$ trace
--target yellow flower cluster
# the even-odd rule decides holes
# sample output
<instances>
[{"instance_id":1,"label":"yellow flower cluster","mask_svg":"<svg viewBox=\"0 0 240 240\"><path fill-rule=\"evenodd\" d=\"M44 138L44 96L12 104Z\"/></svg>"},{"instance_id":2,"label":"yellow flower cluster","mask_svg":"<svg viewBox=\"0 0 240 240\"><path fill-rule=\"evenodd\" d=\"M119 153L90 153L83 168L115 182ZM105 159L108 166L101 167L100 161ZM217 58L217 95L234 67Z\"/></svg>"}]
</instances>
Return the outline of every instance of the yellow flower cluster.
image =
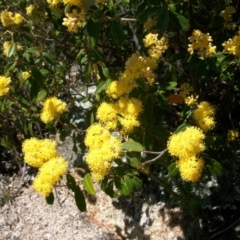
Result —
<instances>
[{"instance_id":1,"label":"yellow flower cluster","mask_svg":"<svg viewBox=\"0 0 240 240\"><path fill-rule=\"evenodd\" d=\"M9 85L11 81L11 78L10 77L0 76L0 97L6 95L9 91Z\"/></svg>"},{"instance_id":2,"label":"yellow flower cluster","mask_svg":"<svg viewBox=\"0 0 240 240\"><path fill-rule=\"evenodd\" d=\"M63 18L63 23L61 24L67 27L69 32L72 32L77 33L78 29L82 27L84 22L85 22L85 11L83 10L80 11L76 9L73 9L71 13L67 13L65 18Z\"/></svg>"},{"instance_id":3,"label":"yellow flower cluster","mask_svg":"<svg viewBox=\"0 0 240 240\"><path fill-rule=\"evenodd\" d=\"M27 7L26 8L26 13L29 17L31 15L34 8L34 5L30 4L32 5L30 5Z\"/></svg>"},{"instance_id":4,"label":"yellow flower cluster","mask_svg":"<svg viewBox=\"0 0 240 240\"><path fill-rule=\"evenodd\" d=\"M188 83L184 83L182 84L181 85L179 90L179 94L182 98L183 97L185 104L189 106L195 105L197 102L198 96L195 96L191 94L193 91L193 90L192 86Z\"/></svg>"},{"instance_id":5,"label":"yellow flower cluster","mask_svg":"<svg viewBox=\"0 0 240 240\"><path fill-rule=\"evenodd\" d=\"M236 9L232 6L229 6L224 9L226 10L221 11L221 13L219 15L224 18L225 21L224 26L225 28L234 30L236 27L236 23L232 22L232 14L236 13Z\"/></svg>"},{"instance_id":6,"label":"yellow flower cluster","mask_svg":"<svg viewBox=\"0 0 240 240\"><path fill-rule=\"evenodd\" d=\"M211 129L215 126L214 113L215 115L215 108L209 103L205 101L199 103L196 110L194 110L193 115L198 124L202 130L206 132L207 131Z\"/></svg>"},{"instance_id":7,"label":"yellow flower cluster","mask_svg":"<svg viewBox=\"0 0 240 240\"><path fill-rule=\"evenodd\" d=\"M179 158L177 165L179 169L181 176L182 180L194 182L198 181L201 176L202 171L204 166L204 161L196 156L201 153L205 148L203 141L205 137L203 133L199 128L193 127L188 127L186 130L172 135L169 139L167 144L167 148L170 154Z\"/></svg>"},{"instance_id":8,"label":"yellow flower cluster","mask_svg":"<svg viewBox=\"0 0 240 240\"><path fill-rule=\"evenodd\" d=\"M158 38L158 34L154 34L151 33L147 34L143 40L144 46L147 48L149 48L148 53L152 58L158 60L161 58L162 58L163 53L168 49L168 42L167 38L163 36L159 41Z\"/></svg>"},{"instance_id":9,"label":"yellow flower cluster","mask_svg":"<svg viewBox=\"0 0 240 240\"><path fill-rule=\"evenodd\" d=\"M188 45L188 52L191 54L195 54L193 53L197 52L197 54L204 58L212 57L213 55L216 51L216 46L212 46L212 37L208 34L210 33L205 34L198 30L194 30L192 34L193 35L188 38L190 40L191 44Z\"/></svg>"},{"instance_id":10,"label":"yellow flower cluster","mask_svg":"<svg viewBox=\"0 0 240 240\"><path fill-rule=\"evenodd\" d=\"M43 105L43 108L40 117L42 121L46 124L51 122L52 121L60 114L61 114L66 111L67 105L64 101L61 100L56 97L51 97L46 99Z\"/></svg>"},{"instance_id":11,"label":"yellow flower cluster","mask_svg":"<svg viewBox=\"0 0 240 240\"><path fill-rule=\"evenodd\" d=\"M157 61L149 57L142 56L138 53L134 53L127 61L125 66L125 70L121 76L120 77L118 81L113 81L109 86L106 92L109 96L115 99L116 99L127 93L131 92L133 89L138 87L136 80L137 79L141 80L146 79L149 84L152 85L156 77L153 71L154 70L155 70L157 66Z\"/></svg>"},{"instance_id":12,"label":"yellow flower cluster","mask_svg":"<svg viewBox=\"0 0 240 240\"><path fill-rule=\"evenodd\" d=\"M119 122L121 125L121 131L124 135L125 134L132 132L133 128L137 126L139 126L140 123L137 119L139 115L142 111L142 103L140 100L133 98L122 97L115 103L109 103L103 102L99 107L97 111L97 119L105 126L109 129L116 129Z\"/></svg>"},{"instance_id":13,"label":"yellow flower cluster","mask_svg":"<svg viewBox=\"0 0 240 240\"><path fill-rule=\"evenodd\" d=\"M42 165L39 170L39 174L37 176L34 180L33 184L33 188L43 196L47 196L51 193L54 186L66 172L68 164L67 163L64 158L57 156L59 157L49 159L46 163Z\"/></svg>"},{"instance_id":14,"label":"yellow flower cluster","mask_svg":"<svg viewBox=\"0 0 240 240\"><path fill-rule=\"evenodd\" d=\"M144 24L144 29L147 31L151 31L156 24L156 20L152 19L153 18L149 18Z\"/></svg>"},{"instance_id":15,"label":"yellow flower cluster","mask_svg":"<svg viewBox=\"0 0 240 240\"><path fill-rule=\"evenodd\" d=\"M58 155L56 148L57 143L53 140L47 139L40 140L36 138L31 138L24 141L22 145L22 149L24 157L25 162L34 167L39 168L39 174L35 179L33 184L33 188L37 191L43 196L47 196L51 193L52 189L57 181L59 181L61 176L64 175L67 169L67 162L63 158Z\"/></svg>"},{"instance_id":16,"label":"yellow flower cluster","mask_svg":"<svg viewBox=\"0 0 240 240\"><path fill-rule=\"evenodd\" d=\"M225 51L237 56L240 56L240 31L237 33L239 34L233 37L235 38L231 39L231 38L227 41L226 41L222 44L224 47L224 51Z\"/></svg>"},{"instance_id":17,"label":"yellow flower cluster","mask_svg":"<svg viewBox=\"0 0 240 240\"><path fill-rule=\"evenodd\" d=\"M90 149L86 156L86 161L90 168L92 173L93 178L98 181L102 180L109 172L111 165L112 161L120 156L121 150L121 143L120 139L116 138L117 137L112 136L108 129L107 129L100 124L93 124L87 129L87 133L85 139L85 145Z\"/></svg>"},{"instance_id":18,"label":"yellow flower cluster","mask_svg":"<svg viewBox=\"0 0 240 240\"><path fill-rule=\"evenodd\" d=\"M236 130L228 130L227 139L229 142L232 141L233 141L237 138L239 137L239 132Z\"/></svg>"},{"instance_id":19,"label":"yellow flower cluster","mask_svg":"<svg viewBox=\"0 0 240 240\"><path fill-rule=\"evenodd\" d=\"M1 20L2 24L4 27L16 24L21 24L24 19L22 15L18 14L19 13L14 14L11 12L5 10L1 12Z\"/></svg>"},{"instance_id":20,"label":"yellow flower cluster","mask_svg":"<svg viewBox=\"0 0 240 240\"><path fill-rule=\"evenodd\" d=\"M26 140L25 140L22 145L22 150L24 154L24 159L26 163L34 167L40 168L38 167L40 167L51 158L57 157L56 142L49 139L40 140L36 138L31 138Z\"/></svg>"},{"instance_id":21,"label":"yellow flower cluster","mask_svg":"<svg viewBox=\"0 0 240 240\"><path fill-rule=\"evenodd\" d=\"M29 71L25 71L21 73L23 74L21 76L23 80L26 80L31 77L31 72Z\"/></svg>"}]
</instances>

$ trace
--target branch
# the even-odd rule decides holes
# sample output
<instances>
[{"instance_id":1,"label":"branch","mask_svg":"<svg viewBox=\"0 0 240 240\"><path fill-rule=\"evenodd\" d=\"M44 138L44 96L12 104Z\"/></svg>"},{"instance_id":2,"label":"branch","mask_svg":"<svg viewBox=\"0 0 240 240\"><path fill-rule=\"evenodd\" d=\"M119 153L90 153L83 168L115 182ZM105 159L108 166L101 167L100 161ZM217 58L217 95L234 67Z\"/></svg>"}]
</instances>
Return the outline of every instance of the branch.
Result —
<instances>
[{"instance_id":1,"label":"branch","mask_svg":"<svg viewBox=\"0 0 240 240\"><path fill-rule=\"evenodd\" d=\"M158 156L142 164L143 168L144 167L148 165L151 165L152 164L164 155L167 151L167 149L164 150L160 152L156 152L146 151L142 152L145 153L158 154Z\"/></svg>"}]
</instances>

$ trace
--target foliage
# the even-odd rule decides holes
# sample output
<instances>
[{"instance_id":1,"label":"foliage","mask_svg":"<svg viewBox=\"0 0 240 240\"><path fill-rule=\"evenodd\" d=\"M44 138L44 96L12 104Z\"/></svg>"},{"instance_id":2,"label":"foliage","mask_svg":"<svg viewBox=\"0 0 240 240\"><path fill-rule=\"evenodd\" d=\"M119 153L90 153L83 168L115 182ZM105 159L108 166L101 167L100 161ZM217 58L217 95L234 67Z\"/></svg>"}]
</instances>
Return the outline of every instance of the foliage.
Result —
<instances>
[{"instance_id":1,"label":"foliage","mask_svg":"<svg viewBox=\"0 0 240 240\"><path fill-rule=\"evenodd\" d=\"M240 75L239 14L240 6L237 0L219 1L193 0L150 0L146 1L132 0L98 0L94 1L80 0L32 0L10 1L0 0L1 23L0 27L2 52L0 56L0 110L1 122L0 129L1 145L11 151L13 157L20 163L27 160L25 155L41 154L35 152L34 146L27 150L23 147L24 156L21 155L23 141L32 138L43 139L59 133L61 140L70 135L76 144L78 132L86 132L85 140L87 169L85 177L79 181L70 174L70 169L65 175L65 168L56 176L50 170L44 171L51 183L47 191L47 202L53 203L52 187L61 177L66 175L67 186L74 194L76 204L81 211L86 211L86 204L80 185L84 187L89 194L95 195L93 180L99 182L103 191L111 197L129 196L142 186L141 174L147 174L150 178L158 174L158 181L177 201L189 211L194 218L200 218L200 210L236 208L239 201L239 142L238 135L240 119L238 112L240 97L240 90L238 80ZM71 112L74 107L75 96L83 93L74 91L77 84L86 89L84 101L91 101L91 107L88 111L88 128L80 128L71 121ZM42 175L42 168L51 161L52 157L42 157L38 177ZM92 83L98 87L93 98L88 94L87 89ZM48 183L41 181L38 185L38 192L43 191L41 186ZM73 77L73 69L78 69ZM31 165L39 167L36 162Z\"/></svg>"}]
</instances>

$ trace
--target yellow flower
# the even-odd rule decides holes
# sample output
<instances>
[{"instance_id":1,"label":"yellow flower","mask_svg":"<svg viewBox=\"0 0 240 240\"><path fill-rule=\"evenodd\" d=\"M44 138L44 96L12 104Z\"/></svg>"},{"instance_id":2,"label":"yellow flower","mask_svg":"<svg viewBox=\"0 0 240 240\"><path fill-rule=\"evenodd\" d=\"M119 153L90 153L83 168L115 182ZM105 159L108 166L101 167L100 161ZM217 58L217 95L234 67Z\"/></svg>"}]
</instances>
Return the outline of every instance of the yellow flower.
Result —
<instances>
[{"instance_id":1,"label":"yellow flower","mask_svg":"<svg viewBox=\"0 0 240 240\"><path fill-rule=\"evenodd\" d=\"M31 15L34 8L34 5L30 4L32 5L30 5L27 7L26 8L26 12L29 17Z\"/></svg>"},{"instance_id":2,"label":"yellow flower","mask_svg":"<svg viewBox=\"0 0 240 240\"><path fill-rule=\"evenodd\" d=\"M216 51L216 46L212 46L212 37L208 34L210 33L205 34L198 30L194 30L192 34L193 35L189 37L191 44L188 45L188 51L191 55L197 52L197 54L205 58L212 57L213 55Z\"/></svg>"},{"instance_id":3,"label":"yellow flower","mask_svg":"<svg viewBox=\"0 0 240 240\"><path fill-rule=\"evenodd\" d=\"M82 3L83 5L82 0L62 0L65 6L66 5L68 4L80 7L82 7Z\"/></svg>"},{"instance_id":4,"label":"yellow flower","mask_svg":"<svg viewBox=\"0 0 240 240\"><path fill-rule=\"evenodd\" d=\"M49 139L46 139L40 140L36 138L31 138L26 140L25 140L22 145L22 149L24 157L25 162L32 166L37 168L41 167L44 163L48 161L48 160L57 156L57 152L56 147L57 143L56 142Z\"/></svg>"},{"instance_id":5,"label":"yellow flower","mask_svg":"<svg viewBox=\"0 0 240 240\"><path fill-rule=\"evenodd\" d=\"M9 76L8 78L4 76L0 76L0 97L6 95L9 91L9 85L11 81L11 79Z\"/></svg>"},{"instance_id":6,"label":"yellow flower","mask_svg":"<svg viewBox=\"0 0 240 240\"><path fill-rule=\"evenodd\" d=\"M33 188L42 195L44 196L48 196L51 192L53 188L57 181L59 181L62 176L66 173L67 167L68 165L64 158L60 157L54 157L56 158L51 158L48 162L44 163L40 169L39 168L39 173L37 177L35 179L33 183Z\"/></svg>"},{"instance_id":7,"label":"yellow flower","mask_svg":"<svg viewBox=\"0 0 240 240\"><path fill-rule=\"evenodd\" d=\"M204 161L200 158L198 158L194 156L191 157L182 159L181 159L177 162L177 166L178 166L181 177L184 181L194 182L198 181L201 176L204 165Z\"/></svg>"},{"instance_id":8,"label":"yellow flower","mask_svg":"<svg viewBox=\"0 0 240 240\"><path fill-rule=\"evenodd\" d=\"M167 144L167 148L170 154L174 156L178 157L181 159L185 159L190 157L195 156L204 150L205 148L203 141L205 137L205 136L202 131L198 128L194 127L188 127L186 130L172 135L169 139Z\"/></svg>"},{"instance_id":9,"label":"yellow flower","mask_svg":"<svg viewBox=\"0 0 240 240\"><path fill-rule=\"evenodd\" d=\"M155 20L151 18L149 18L144 24L144 29L147 31L153 30L152 29L156 24L156 20Z\"/></svg>"},{"instance_id":10,"label":"yellow flower","mask_svg":"<svg viewBox=\"0 0 240 240\"><path fill-rule=\"evenodd\" d=\"M97 111L97 119L109 129L115 129L117 126L117 112L114 104L103 102L99 107Z\"/></svg>"},{"instance_id":11,"label":"yellow flower","mask_svg":"<svg viewBox=\"0 0 240 240\"><path fill-rule=\"evenodd\" d=\"M61 114L66 111L67 105L64 101L62 101L56 97L51 97L46 99L43 105L43 108L40 117L42 121L46 124L51 122L52 121L60 114Z\"/></svg>"},{"instance_id":12,"label":"yellow flower","mask_svg":"<svg viewBox=\"0 0 240 240\"><path fill-rule=\"evenodd\" d=\"M150 47L148 51L149 54L152 58L157 60L161 58L163 54L168 48L168 42L167 38L163 36L159 41L158 38L158 34L154 34L150 33L146 35L143 41L145 47Z\"/></svg>"},{"instance_id":13,"label":"yellow flower","mask_svg":"<svg viewBox=\"0 0 240 240\"><path fill-rule=\"evenodd\" d=\"M215 108L209 103L205 101L199 103L196 110L194 110L193 115L198 124L201 128L203 131L207 131L213 128L215 125L214 117L213 117L215 113Z\"/></svg>"},{"instance_id":14,"label":"yellow flower","mask_svg":"<svg viewBox=\"0 0 240 240\"><path fill-rule=\"evenodd\" d=\"M73 13L68 13L66 14L66 18L63 18L63 23L61 24L67 27L69 32L72 32L77 33L78 29L82 27L84 22L85 22L85 11L83 10L82 9L79 13L77 9L73 9L72 12Z\"/></svg>"},{"instance_id":15,"label":"yellow flower","mask_svg":"<svg viewBox=\"0 0 240 240\"><path fill-rule=\"evenodd\" d=\"M194 97L196 96L190 95L192 96L189 96L184 100L186 104L186 105L190 106L195 105L197 104L198 96Z\"/></svg>"},{"instance_id":16,"label":"yellow flower","mask_svg":"<svg viewBox=\"0 0 240 240\"><path fill-rule=\"evenodd\" d=\"M224 47L224 51L225 51L237 56L240 56L240 31L237 33L239 34L233 37L235 38L231 39L231 38L227 41L226 41L222 44Z\"/></svg>"},{"instance_id":17,"label":"yellow flower","mask_svg":"<svg viewBox=\"0 0 240 240\"><path fill-rule=\"evenodd\" d=\"M236 130L228 130L227 139L229 142L232 141L233 141L237 138L239 137L239 132Z\"/></svg>"},{"instance_id":18,"label":"yellow flower","mask_svg":"<svg viewBox=\"0 0 240 240\"><path fill-rule=\"evenodd\" d=\"M31 78L31 72L29 71L24 71L26 72L22 72L22 79L25 80L27 80L30 76Z\"/></svg>"},{"instance_id":19,"label":"yellow flower","mask_svg":"<svg viewBox=\"0 0 240 240\"><path fill-rule=\"evenodd\" d=\"M14 14L11 12L9 12L5 10L1 12L1 21L4 27L16 24L20 24L24 19L22 15L18 14L19 13Z\"/></svg>"},{"instance_id":20,"label":"yellow flower","mask_svg":"<svg viewBox=\"0 0 240 240\"><path fill-rule=\"evenodd\" d=\"M109 140L111 137L111 135L108 129L104 128L101 124L92 124L87 130L86 136L84 141L86 146L90 148L91 149L98 149L102 147L103 143L104 142L109 141Z\"/></svg>"},{"instance_id":21,"label":"yellow flower","mask_svg":"<svg viewBox=\"0 0 240 240\"><path fill-rule=\"evenodd\" d=\"M55 6L59 3L60 3L61 0L47 0L48 4L51 6Z\"/></svg>"}]
</instances>

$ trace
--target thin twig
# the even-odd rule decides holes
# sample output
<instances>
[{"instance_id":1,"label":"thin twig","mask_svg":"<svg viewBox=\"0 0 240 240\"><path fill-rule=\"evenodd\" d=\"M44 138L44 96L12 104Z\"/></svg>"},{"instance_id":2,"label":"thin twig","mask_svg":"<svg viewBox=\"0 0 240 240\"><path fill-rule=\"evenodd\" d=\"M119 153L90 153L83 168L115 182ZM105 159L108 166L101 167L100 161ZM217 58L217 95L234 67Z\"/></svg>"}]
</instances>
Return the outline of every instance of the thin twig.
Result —
<instances>
[{"instance_id":1,"label":"thin twig","mask_svg":"<svg viewBox=\"0 0 240 240\"><path fill-rule=\"evenodd\" d=\"M167 149L164 150L158 153L160 154L156 157L142 164L143 167L147 165L148 165L152 164L164 155L167 151Z\"/></svg>"}]
</instances>

